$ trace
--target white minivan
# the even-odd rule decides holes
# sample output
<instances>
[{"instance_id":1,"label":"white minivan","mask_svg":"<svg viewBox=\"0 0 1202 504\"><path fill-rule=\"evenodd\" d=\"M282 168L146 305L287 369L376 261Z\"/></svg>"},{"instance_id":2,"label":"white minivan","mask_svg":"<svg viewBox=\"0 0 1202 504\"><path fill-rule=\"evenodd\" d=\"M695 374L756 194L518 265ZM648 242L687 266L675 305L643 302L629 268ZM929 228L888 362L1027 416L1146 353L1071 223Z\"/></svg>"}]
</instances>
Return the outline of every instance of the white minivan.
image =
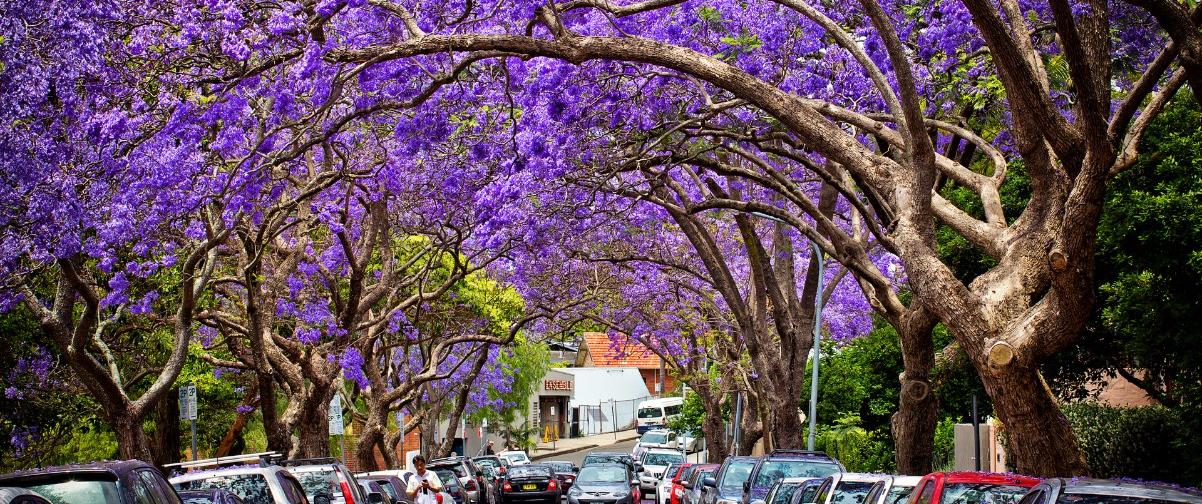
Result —
<instances>
[{"instance_id":1,"label":"white minivan","mask_svg":"<svg viewBox=\"0 0 1202 504\"><path fill-rule=\"evenodd\" d=\"M666 427L668 420L680 414L683 401L683 397L668 397L645 401L639 404L637 412L637 432L641 434L653 429Z\"/></svg>"}]
</instances>

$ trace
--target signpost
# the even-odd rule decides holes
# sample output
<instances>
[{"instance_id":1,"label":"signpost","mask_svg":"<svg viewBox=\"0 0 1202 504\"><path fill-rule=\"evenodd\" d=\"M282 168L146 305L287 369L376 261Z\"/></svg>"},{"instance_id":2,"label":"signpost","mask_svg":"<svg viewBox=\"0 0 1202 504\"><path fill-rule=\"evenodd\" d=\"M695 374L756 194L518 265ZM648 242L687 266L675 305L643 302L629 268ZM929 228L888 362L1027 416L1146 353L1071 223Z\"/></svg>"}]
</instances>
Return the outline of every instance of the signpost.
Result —
<instances>
[{"instance_id":1,"label":"signpost","mask_svg":"<svg viewBox=\"0 0 1202 504\"><path fill-rule=\"evenodd\" d=\"M345 464L345 441L344 436L343 413L340 398L336 393L329 404L328 413L328 417L329 431L331 435L338 435L340 438L340 453Z\"/></svg>"},{"instance_id":2,"label":"signpost","mask_svg":"<svg viewBox=\"0 0 1202 504\"><path fill-rule=\"evenodd\" d=\"M189 420L191 423L191 452L193 461L197 461L197 442L196 435L197 403L197 393L195 384L180 386L179 393L179 402L180 420Z\"/></svg>"}]
</instances>

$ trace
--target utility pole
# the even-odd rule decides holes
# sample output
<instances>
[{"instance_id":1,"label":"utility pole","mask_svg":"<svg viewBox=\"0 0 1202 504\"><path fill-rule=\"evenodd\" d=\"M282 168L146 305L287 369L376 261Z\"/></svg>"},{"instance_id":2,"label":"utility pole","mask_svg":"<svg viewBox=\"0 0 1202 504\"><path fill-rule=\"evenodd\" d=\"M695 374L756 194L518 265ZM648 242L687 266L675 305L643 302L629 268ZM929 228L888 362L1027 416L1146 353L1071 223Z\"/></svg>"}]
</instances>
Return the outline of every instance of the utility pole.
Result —
<instances>
[{"instance_id":1,"label":"utility pole","mask_svg":"<svg viewBox=\"0 0 1202 504\"><path fill-rule=\"evenodd\" d=\"M980 427L978 409L977 395L974 393L972 397L972 416L974 439L974 455L975 471L982 471L981 456Z\"/></svg>"},{"instance_id":2,"label":"utility pole","mask_svg":"<svg viewBox=\"0 0 1202 504\"><path fill-rule=\"evenodd\" d=\"M811 451L815 449L816 418L816 407L818 399L818 385L820 354L820 343L824 290L824 258L821 248L811 239L811 245L817 261L818 273L817 290L815 300L815 312L813 334L813 359L811 383L811 394L809 408L809 431L807 447Z\"/></svg>"}]
</instances>

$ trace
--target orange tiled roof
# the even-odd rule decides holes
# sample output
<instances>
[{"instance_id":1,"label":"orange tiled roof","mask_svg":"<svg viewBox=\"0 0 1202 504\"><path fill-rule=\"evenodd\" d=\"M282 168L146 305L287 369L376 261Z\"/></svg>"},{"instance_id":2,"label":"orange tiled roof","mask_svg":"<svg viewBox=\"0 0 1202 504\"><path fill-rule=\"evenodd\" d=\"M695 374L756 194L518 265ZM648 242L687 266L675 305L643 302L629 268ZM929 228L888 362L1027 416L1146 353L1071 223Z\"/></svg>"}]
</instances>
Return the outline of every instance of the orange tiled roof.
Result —
<instances>
[{"instance_id":1,"label":"orange tiled roof","mask_svg":"<svg viewBox=\"0 0 1202 504\"><path fill-rule=\"evenodd\" d=\"M658 369L660 365L660 358L641 343L623 335L615 335L611 338L609 334L597 332L587 332L583 334L584 343L596 367L632 367L642 369Z\"/></svg>"}]
</instances>

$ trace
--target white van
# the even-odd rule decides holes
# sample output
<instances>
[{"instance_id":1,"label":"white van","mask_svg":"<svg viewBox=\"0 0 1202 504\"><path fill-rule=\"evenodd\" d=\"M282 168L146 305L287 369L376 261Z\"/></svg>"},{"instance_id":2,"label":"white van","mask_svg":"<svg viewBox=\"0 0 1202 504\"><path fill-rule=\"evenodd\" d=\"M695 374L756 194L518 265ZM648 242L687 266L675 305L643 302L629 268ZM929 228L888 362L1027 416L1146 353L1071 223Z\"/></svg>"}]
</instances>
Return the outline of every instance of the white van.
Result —
<instances>
[{"instance_id":1,"label":"white van","mask_svg":"<svg viewBox=\"0 0 1202 504\"><path fill-rule=\"evenodd\" d=\"M639 404L637 412L637 432L641 434L651 429L664 428L670 418L676 417L680 414L683 401L683 397L669 397L645 401Z\"/></svg>"}]
</instances>

